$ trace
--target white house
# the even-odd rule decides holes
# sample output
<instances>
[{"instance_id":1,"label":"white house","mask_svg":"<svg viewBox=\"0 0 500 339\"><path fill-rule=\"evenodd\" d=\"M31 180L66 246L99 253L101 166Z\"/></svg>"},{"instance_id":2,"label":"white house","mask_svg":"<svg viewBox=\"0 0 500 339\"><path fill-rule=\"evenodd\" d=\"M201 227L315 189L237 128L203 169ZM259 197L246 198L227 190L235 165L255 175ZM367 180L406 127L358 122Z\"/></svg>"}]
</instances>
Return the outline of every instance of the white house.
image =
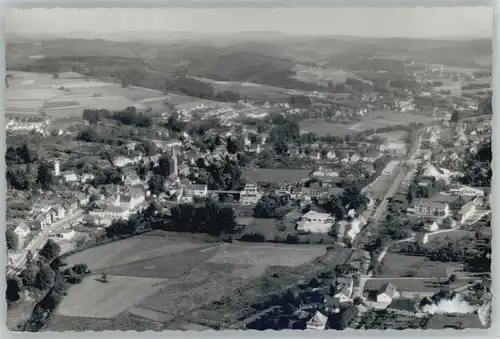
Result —
<instances>
[{"instance_id":1,"label":"white house","mask_svg":"<svg viewBox=\"0 0 500 339\"><path fill-rule=\"evenodd\" d=\"M306 323L307 327L307 329L318 330L325 330L328 319L325 315L318 311L316 311L316 312L310 320Z\"/></svg>"},{"instance_id":2,"label":"white house","mask_svg":"<svg viewBox=\"0 0 500 339\"><path fill-rule=\"evenodd\" d=\"M239 202L245 205L255 204L258 202L262 195L262 193L258 191L258 189L257 185L249 183L247 183L242 191L241 190Z\"/></svg>"},{"instance_id":3,"label":"white house","mask_svg":"<svg viewBox=\"0 0 500 339\"><path fill-rule=\"evenodd\" d=\"M314 211L310 211L303 215L297 225L297 230L305 232L326 233L330 230L334 223L334 217L326 213L319 213Z\"/></svg>"},{"instance_id":4,"label":"white house","mask_svg":"<svg viewBox=\"0 0 500 339\"><path fill-rule=\"evenodd\" d=\"M476 208L476 204L472 201L471 201L462 206L462 207L459 212L460 223L463 223L467 221L475 212Z\"/></svg>"},{"instance_id":5,"label":"white house","mask_svg":"<svg viewBox=\"0 0 500 339\"><path fill-rule=\"evenodd\" d=\"M340 303L343 303L349 301L352 295L353 291L353 286L354 286L352 277L340 277L337 279L336 286L336 291L334 297L334 298L338 299Z\"/></svg>"},{"instance_id":6,"label":"white house","mask_svg":"<svg viewBox=\"0 0 500 339\"><path fill-rule=\"evenodd\" d=\"M92 174L86 173L81 176L81 182L84 183L85 183L94 179L94 175Z\"/></svg>"},{"instance_id":7,"label":"white house","mask_svg":"<svg viewBox=\"0 0 500 339\"><path fill-rule=\"evenodd\" d=\"M65 213L66 211L61 205L57 204L58 205L54 205L51 209L52 212L53 210L53 215L56 220L60 220L64 218L65 217Z\"/></svg>"},{"instance_id":8,"label":"white house","mask_svg":"<svg viewBox=\"0 0 500 339\"><path fill-rule=\"evenodd\" d=\"M449 192L453 195L464 196L468 196L470 197L477 196L481 197L484 196L484 191L476 188L463 185L459 186L461 187L455 188L450 188Z\"/></svg>"},{"instance_id":9,"label":"white house","mask_svg":"<svg viewBox=\"0 0 500 339\"><path fill-rule=\"evenodd\" d=\"M23 221L21 221L14 230L14 232L17 236L19 241L19 247L23 247L20 245L24 243L24 241L25 237L30 233L30 229L28 225Z\"/></svg>"},{"instance_id":10,"label":"white house","mask_svg":"<svg viewBox=\"0 0 500 339\"><path fill-rule=\"evenodd\" d=\"M354 162L358 162L360 160L360 156L358 154L354 154L350 157L350 161L356 163Z\"/></svg>"},{"instance_id":11,"label":"white house","mask_svg":"<svg viewBox=\"0 0 500 339\"><path fill-rule=\"evenodd\" d=\"M125 194L119 196L119 206L125 208L129 210L132 210L145 201L145 195L146 195L142 186L134 186Z\"/></svg>"},{"instance_id":12,"label":"white house","mask_svg":"<svg viewBox=\"0 0 500 339\"><path fill-rule=\"evenodd\" d=\"M442 202L436 202L429 199L416 199L414 203L414 213L417 215L433 217L446 216L449 214L449 204Z\"/></svg>"},{"instance_id":13,"label":"white house","mask_svg":"<svg viewBox=\"0 0 500 339\"><path fill-rule=\"evenodd\" d=\"M78 177L76 173L72 171L67 171L69 172L65 172L62 174L65 181L68 182L74 182L78 181Z\"/></svg>"},{"instance_id":14,"label":"white house","mask_svg":"<svg viewBox=\"0 0 500 339\"><path fill-rule=\"evenodd\" d=\"M390 304L392 301L392 299L398 296L398 293L396 287L390 282L388 282L381 286L381 287L377 293L376 300L377 302Z\"/></svg>"},{"instance_id":15,"label":"white house","mask_svg":"<svg viewBox=\"0 0 500 339\"><path fill-rule=\"evenodd\" d=\"M200 198L202 198L207 197L208 193L208 189L207 185L200 185L192 184L184 187L183 191L183 195L182 199L186 201L192 201L195 197Z\"/></svg>"},{"instance_id":16,"label":"white house","mask_svg":"<svg viewBox=\"0 0 500 339\"><path fill-rule=\"evenodd\" d=\"M312 160L321 160L321 156L320 152L314 151L312 152L311 153L309 157Z\"/></svg>"},{"instance_id":17,"label":"white house","mask_svg":"<svg viewBox=\"0 0 500 339\"><path fill-rule=\"evenodd\" d=\"M439 230L439 226L436 221L431 222L433 223L429 223L425 224L424 229L425 231L429 232L433 232Z\"/></svg>"},{"instance_id":18,"label":"white house","mask_svg":"<svg viewBox=\"0 0 500 339\"><path fill-rule=\"evenodd\" d=\"M327 159L332 160L336 158L336 155L335 150L330 150L326 155Z\"/></svg>"},{"instance_id":19,"label":"white house","mask_svg":"<svg viewBox=\"0 0 500 339\"><path fill-rule=\"evenodd\" d=\"M115 206L109 205L102 209L97 209L89 212L90 215L99 217L101 219L124 219L124 220L128 219L130 212L128 208L120 206Z\"/></svg>"},{"instance_id":20,"label":"white house","mask_svg":"<svg viewBox=\"0 0 500 339\"><path fill-rule=\"evenodd\" d=\"M124 184L127 186L133 186L139 184L141 181L139 177L136 173L130 173L124 177Z\"/></svg>"}]
</instances>

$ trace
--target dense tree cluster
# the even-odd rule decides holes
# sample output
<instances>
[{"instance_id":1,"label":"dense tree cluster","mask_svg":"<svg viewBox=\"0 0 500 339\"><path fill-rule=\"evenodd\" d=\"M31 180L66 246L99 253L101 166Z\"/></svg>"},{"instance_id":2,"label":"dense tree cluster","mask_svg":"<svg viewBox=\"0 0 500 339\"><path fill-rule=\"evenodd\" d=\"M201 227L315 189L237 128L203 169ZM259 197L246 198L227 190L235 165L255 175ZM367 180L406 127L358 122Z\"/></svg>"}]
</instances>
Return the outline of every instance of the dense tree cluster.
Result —
<instances>
[{"instance_id":1,"label":"dense tree cluster","mask_svg":"<svg viewBox=\"0 0 500 339\"><path fill-rule=\"evenodd\" d=\"M264 196L259 200L254 208L254 216L258 218L273 218L278 216L279 208L288 205L289 201L289 196L278 196L273 194L269 194Z\"/></svg>"},{"instance_id":2,"label":"dense tree cluster","mask_svg":"<svg viewBox=\"0 0 500 339\"><path fill-rule=\"evenodd\" d=\"M468 185L472 186L485 187L491 187L492 169L491 163L492 157L491 140L481 146L476 154L469 154L466 160L463 173L463 177L461 179L462 183Z\"/></svg>"},{"instance_id":3,"label":"dense tree cluster","mask_svg":"<svg viewBox=\"0 0 500 339\"><path fill-rule=\"evenodd\" d=\"M5 157L6 164L7 166L19 164L28 164L34 162L37 158L36 153L29 148L27 144L24 144L20 146L8 146L6 150Z\"/></svg>"},{"instance_id":4,"label":"dense tree cluster","mask_svg":"<svg viewBox=\"0 0 500 339\"><path fill-rule=\"evenodd\" d=\"M414 178L410 184L409 184L407 196L408 201L411 202L415 199L420 198L429 198L440 192L444 191L447 187L447 183L441 180L437 180L433 177L427 180L428 184L424 186L418 183L426 178L418 175L414 177Z\"/></svg>"},{"instance_id":5,"label":"dense tree cluster","mask_svg":"<svg viewBox=\"0 0 500 339\"><path fill-rule=\"evenodd\" d=\"M207 233L216 236L223 234L228 234L233 233L236 225L235 220L235 213L231 207L222 207L215 202L208 200L202 205L197 205L189 203L183 203L172 207L171 212L173 222L168 228L180 232Z\"/></svg>"}]
</instances>

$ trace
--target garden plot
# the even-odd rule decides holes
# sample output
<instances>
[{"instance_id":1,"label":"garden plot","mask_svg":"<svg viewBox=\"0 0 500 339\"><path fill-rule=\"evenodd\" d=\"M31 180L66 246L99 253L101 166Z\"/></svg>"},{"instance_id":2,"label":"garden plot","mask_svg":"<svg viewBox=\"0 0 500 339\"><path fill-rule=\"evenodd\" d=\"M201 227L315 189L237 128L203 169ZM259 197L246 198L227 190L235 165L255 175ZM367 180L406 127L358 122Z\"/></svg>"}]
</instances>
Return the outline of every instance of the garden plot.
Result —
<instances>
[{"instance_id":1,"label":"garden plot","mask_svg":"<svg viewBox=\"0 0 500 339\"><path fill-rule=\"evenodd\" d=\"M112 318L117 316L124 311L147 296L154 293L162 287L166 281L165 279L112 276L108 276L108 282L104 283L93 277L89 277L83 280L82 283L72 286L59 306L57 315L76 317L103 318Z\"/></svg>"}]
</instances>

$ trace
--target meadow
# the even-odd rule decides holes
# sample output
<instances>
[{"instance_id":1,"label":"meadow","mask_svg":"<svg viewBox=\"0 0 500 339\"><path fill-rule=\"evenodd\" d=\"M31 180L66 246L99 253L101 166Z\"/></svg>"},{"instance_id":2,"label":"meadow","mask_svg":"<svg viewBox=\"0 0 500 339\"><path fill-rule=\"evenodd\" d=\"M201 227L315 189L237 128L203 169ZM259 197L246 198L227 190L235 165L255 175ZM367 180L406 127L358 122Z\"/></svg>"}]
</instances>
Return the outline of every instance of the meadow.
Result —
<instances>
[{"instance_id":1,"label":"meadow","mask_svg":"<svg viewBox=\"0 0 500 339\"><path fill-rule=\"evenodd\" d=\"M97 247L71 255L66 260L67 264L86 263L92 271L92 275L88 277L80 284L71 286L59 307L54 318L48 326L48 330L63 330L68 323L77 328L94 329L103 327L113 329L110 320L130 322L141 321L141 328L148 329L159 328L185 314L227 296L253 279L258 278L270 267L297 267L305 264L326 253L326 246L301 246L270 244L242 243L206 243L203 238L189 235L165 233L142 235ZM101 274L107 274L107 283L100 281ZM88 320L95 319L95 323Z\"/></svg>"}]
</instances>

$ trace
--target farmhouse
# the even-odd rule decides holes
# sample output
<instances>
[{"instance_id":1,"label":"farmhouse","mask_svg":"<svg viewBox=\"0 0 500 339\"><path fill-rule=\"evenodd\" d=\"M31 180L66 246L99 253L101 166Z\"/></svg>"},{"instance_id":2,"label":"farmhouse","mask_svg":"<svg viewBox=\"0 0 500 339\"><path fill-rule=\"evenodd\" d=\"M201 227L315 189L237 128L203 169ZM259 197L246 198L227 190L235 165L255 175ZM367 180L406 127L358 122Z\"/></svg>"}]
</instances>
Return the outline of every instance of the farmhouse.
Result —
<instances>
[{"instance_id":1,"label":"farmhouse","mask_svg":"<svg viewBox=\"0 0 500 339\"><path fill-rule=\"evenodd\" d=\"M301 218L297 225L297 230L305 232L327 233L330 230L334 223L334 217L326 213L320 213L313 211L309 211Z\"/></svg>"},{"instance_id":2,"label":"farmhouse","mask_svg":"<svg viewBox=\"0 0 500 339\"><path fill-rule=\"evenodd\" d=\"M388 282L381 286L377 293L376 300L377 302L390 304L391 303L393 298L397 297L397 290L395 286L390 282Z\"/></svg>"}]
</instances>

